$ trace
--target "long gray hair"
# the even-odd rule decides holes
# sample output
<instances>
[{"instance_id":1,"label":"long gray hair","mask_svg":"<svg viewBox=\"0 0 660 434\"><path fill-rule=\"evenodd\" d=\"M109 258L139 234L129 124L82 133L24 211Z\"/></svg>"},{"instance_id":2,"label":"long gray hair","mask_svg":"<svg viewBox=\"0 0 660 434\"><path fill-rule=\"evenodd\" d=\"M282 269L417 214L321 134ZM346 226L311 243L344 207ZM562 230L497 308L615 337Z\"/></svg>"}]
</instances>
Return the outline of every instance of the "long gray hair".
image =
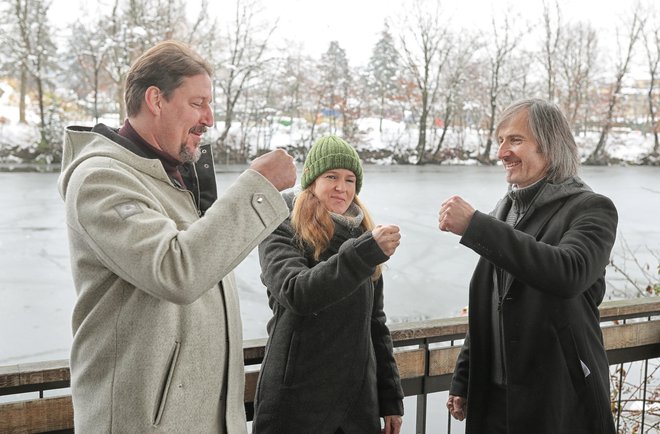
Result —
<instances>
[{"instance_id":1,"label":"long gray hair","mask_svg":"<svg viewBox=\"0 0 660 434\"><path fill-rule=\"evenodd\" d=\"M501 114L496 130L496 136L499 135L500 126L509 121L522 110L527 110L528 116L528 127L533 137L540 147L539 151L548 159L547 180L553 183L559 183L572 176L576 176L580 163L577 147L569 123L560 108L554 103L541 99L524 99L515 102L508 106Z\"/></svg>"}]
</instances>

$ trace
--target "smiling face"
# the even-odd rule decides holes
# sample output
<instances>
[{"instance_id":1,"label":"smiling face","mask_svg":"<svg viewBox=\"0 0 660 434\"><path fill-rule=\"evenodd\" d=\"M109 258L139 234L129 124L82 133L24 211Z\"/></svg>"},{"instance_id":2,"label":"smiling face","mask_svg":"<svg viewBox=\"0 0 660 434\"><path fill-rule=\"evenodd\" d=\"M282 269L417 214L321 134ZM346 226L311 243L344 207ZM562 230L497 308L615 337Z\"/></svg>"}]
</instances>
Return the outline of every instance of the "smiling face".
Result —
<instances>
[{"instance_id":1,"label":"smiling face","mask_svg":"<svg viewBox=\"0 0 660 434\"><path fill-rule=\"evenodd\" d=\"M520 110L517 114L500 124L498 131L498 137L499 147L497 156L503 163L506 173L507 182L519 188L527 187L543 178L546 174L548 166L548 160L541 152L538 144L533 137L529 128L527 110Z\"/></svg>"},{"instance_id":2,"label":"smiling face","mask_svg":"<svg viewBox=\"0 0 660 434\"><path fill-rule=\"evenodd\" d=\"M212 86L210 77L206 74L200 74L189 77L184 77L180 86L174 90L168 99L161 98L161 107L158 125L158 132L155 136L158 144L161 149L171 156L182 162L196 162L200 155L199 146L203 133L213 125L213 115L211 107L212 95Z\"/></svg>"},{"instance_id":3,"label":"smiling face","mask_svg":"<svg viewBox=\"0 0 660 434\"><path fill-rule=\"evenodd\" d=\"M318 176L311 187L314 194L328 210L337 214L344 214L349 207L355 197L356 183L356 176L352 171L345 169L331 169Z\"/></svg>"}]
</instances>

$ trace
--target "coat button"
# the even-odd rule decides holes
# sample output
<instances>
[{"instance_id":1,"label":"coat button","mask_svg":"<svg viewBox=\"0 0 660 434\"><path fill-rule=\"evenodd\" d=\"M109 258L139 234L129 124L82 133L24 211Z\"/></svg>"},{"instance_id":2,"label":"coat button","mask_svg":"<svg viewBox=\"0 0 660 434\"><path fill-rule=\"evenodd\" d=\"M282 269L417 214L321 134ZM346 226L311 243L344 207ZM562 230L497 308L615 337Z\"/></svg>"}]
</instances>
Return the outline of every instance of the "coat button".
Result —
<instances>
[{"instance_id":1,"label":"coat button","mask_svg":"<svg viewBox=\"0 0 660 434\"><path fill-rule=\"evenodd\" d=\"M204 164L204 168L207 169L210 167L209 164Z\"/></svg>"},{"instance_id":2,"label":"coat button","mask_svg":"<svg viewBox=\"0 0 660 434\"><path fill-rule=\"evenodd\" d=\"M207 151L206 149L202 149L201 151L204 155Z\"/></svg>"},{"instance_id":3,"label":"coat button","mask_svg":"<svg viewBox=\"0 0 660 434\"><path fill-rule=\"evenodd\" d=\"M261 204L263 201L263 197L260 196L256 199L257 203Z\"/></svg>"}]
</instances>

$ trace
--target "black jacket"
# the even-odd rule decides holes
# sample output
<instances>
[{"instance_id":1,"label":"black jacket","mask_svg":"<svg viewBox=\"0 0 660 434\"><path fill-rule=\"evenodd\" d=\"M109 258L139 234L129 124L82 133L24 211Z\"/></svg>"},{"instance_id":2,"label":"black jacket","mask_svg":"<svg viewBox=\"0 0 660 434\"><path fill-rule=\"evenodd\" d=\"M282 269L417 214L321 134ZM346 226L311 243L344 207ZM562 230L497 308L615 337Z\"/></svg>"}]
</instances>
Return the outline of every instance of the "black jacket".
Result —
<instances>
[{"instance_id":1,"label":"black jacket","mask_svg":"<svg viewBox=\"0 0 660 434\"><path fill-rule=\"evenodd\" d=\"M253 432L287 434L304 433L333 434L340 426L347 432L380 433L380 416L403 414L403 396L397 367L392 354L392 343L383 308L383 280L371 281L376 265L387 259L369 232L365 233L336 224L335 235L318 262L313 259L310 252L302 250L294 240L293 229L288 219L258 247L263 280L266 286L273 315L267 326L269 336L256 393Z\"/></svg>"},{"instance_id":2,"label":"black jacket","mask_svg":"<svg viewBox=\"0 0 660 434\"><path fill-rule=\"evenodd\" d=\"M510 274L501 305L504 361L506 374L508 427L510 434L613 434L615 430L609 402L609 369L600 327L598 307L605 294L605 270L615 239L618 216L615 207L608 198L594 193L576 177L559 184L546 184L521 221L513 228L503 221L508 210L501 202L492 216L476 212L460 242L481 256L470 283L468 336L458 359L449 393L468 398L467 434L489 432L483 424L483 413L492 379L490 366L492 362L491 304L493 287L493 268L498 267Z\"/></svg>"}]
</instances>

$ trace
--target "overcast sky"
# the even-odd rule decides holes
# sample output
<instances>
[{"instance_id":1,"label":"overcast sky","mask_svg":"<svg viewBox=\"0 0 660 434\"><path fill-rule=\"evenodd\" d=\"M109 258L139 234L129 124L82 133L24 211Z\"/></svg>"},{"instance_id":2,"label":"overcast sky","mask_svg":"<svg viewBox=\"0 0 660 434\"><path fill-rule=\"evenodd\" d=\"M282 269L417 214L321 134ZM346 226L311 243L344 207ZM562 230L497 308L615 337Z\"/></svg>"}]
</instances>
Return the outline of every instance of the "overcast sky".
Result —
<instances>
[{"instance_id":1,"label":"overcast sky","mask_svg":"<svg viewBox=\"0 0 660 434\"><path fill-rule=\"evenodd\" d=\"M292 40L301 42L305 51L316 58L326 51L331 41L336 40L345 49L352 64L366 64L382 29L385 19L402 15L404 0L344 0L322 1L300 0L262 0L268 14L280 19L276 36L279 41ZM511 10L527 22L536 22L541 18L543 0L442 0L453 23L466 28L478 28L488 31L491 27L492 16ZM589 21L601 35L601 39L613 35L613 29L632 8L633 0L559 0L564 21ZM98 6L113 4L110 0L52 0L51 15L58 22L63 24L93 13ZM210 12L220 18L232 18L236 0L210 0ZM199 0L188 0L193 15L198 10ZM81 5L77 8L71 8L76 1ZM658 0L642 0L649 2Z\"/></svg>"}]
</instances>

